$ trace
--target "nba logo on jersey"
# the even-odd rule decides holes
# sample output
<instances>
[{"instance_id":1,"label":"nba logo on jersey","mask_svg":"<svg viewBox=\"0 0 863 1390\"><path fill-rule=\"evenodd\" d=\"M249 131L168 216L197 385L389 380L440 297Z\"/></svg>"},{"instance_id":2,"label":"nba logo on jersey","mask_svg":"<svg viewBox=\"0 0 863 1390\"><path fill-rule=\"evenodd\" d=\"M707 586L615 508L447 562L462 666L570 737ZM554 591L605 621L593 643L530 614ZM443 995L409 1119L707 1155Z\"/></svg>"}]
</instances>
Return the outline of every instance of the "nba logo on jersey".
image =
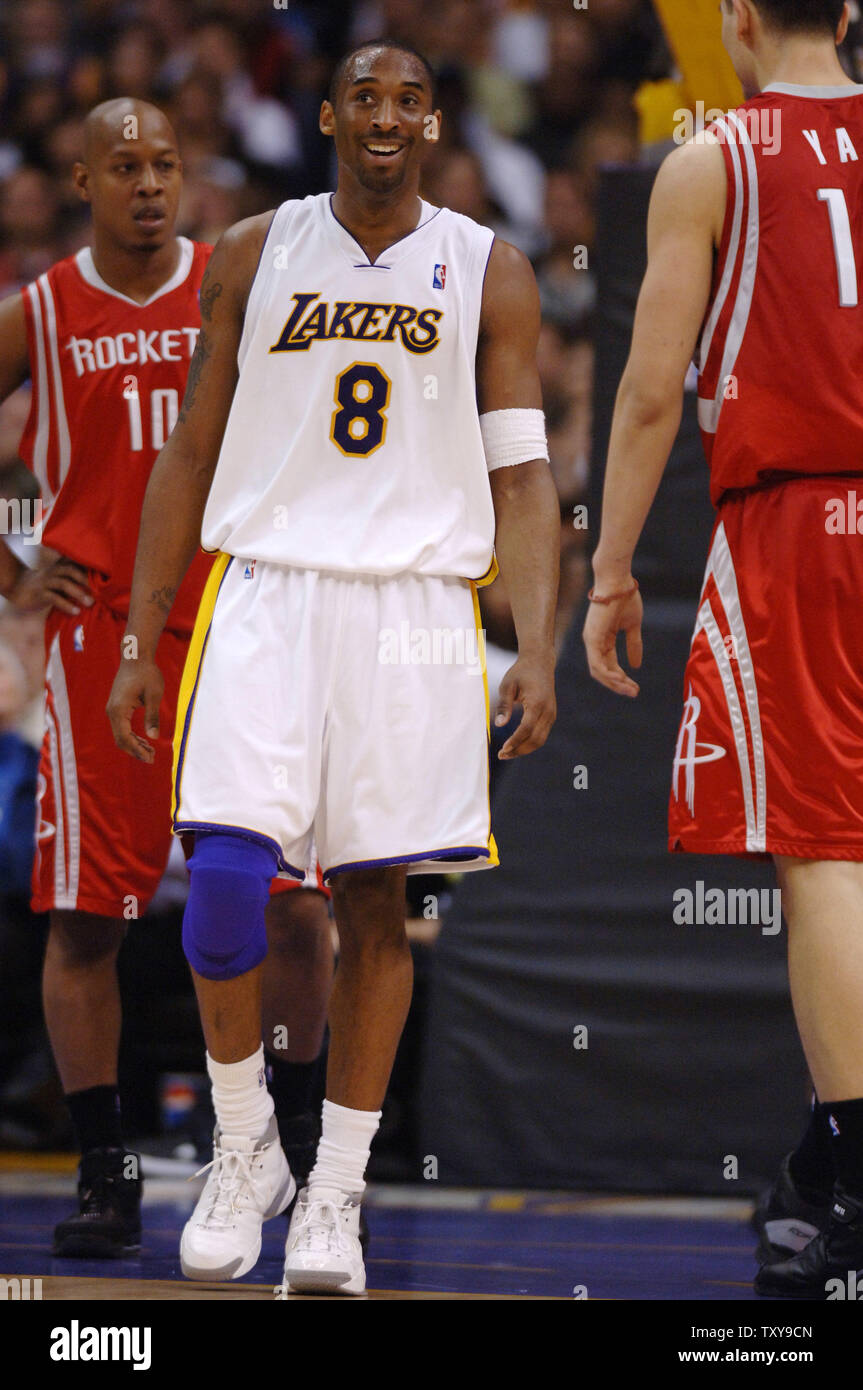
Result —
<instances>
[{"instance_id":1,"label":"nba logo on jersey","mask_svg":"<svg viewBox=\"0 0 863 1390\"><path fill-rule=\"evenodd\" d=\"M84 648L84 632L83 625L79 625L74 629L73 640L73 647L76 652L82 652Z\"/></svg>"},{"instance_id":2,"label":"nba logo on jersey","mask_svg":"<svg viewBox=\"0 0 863 1390\"><path fill-rule=\"evenodd\" d=\"M256 560L252 560L249 564L246 565L244 572L244 579L248 580L253 579L255 570Z\"/></svg>"},{"instance_id":3,"label":"nba logo on jersey","mask_svg":"<svg viewBox=\"0 0 863 1390\"><path fill-rule=\"evenodd\" d=\"M433 288L443 290L446 282L446 264L436 264L433 279Z\"/></svg>"}]
</instances>

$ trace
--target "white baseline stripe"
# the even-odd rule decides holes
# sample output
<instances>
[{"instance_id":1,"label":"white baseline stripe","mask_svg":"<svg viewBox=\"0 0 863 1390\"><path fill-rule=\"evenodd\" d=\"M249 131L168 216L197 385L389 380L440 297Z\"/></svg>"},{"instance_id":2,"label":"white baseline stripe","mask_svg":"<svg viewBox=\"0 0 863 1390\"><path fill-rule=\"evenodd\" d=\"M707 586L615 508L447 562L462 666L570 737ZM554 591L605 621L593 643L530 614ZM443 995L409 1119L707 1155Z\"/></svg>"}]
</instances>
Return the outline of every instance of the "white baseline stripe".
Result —
<instances>
[{"instance_id":1,"label":"white baseline stripe","mask_svg":"<svg viewBox=\"0 0 863 1390\"><path fill-rule=\"evenodd\" d=\"M80 809L74 743L68 694L59 646L59 633L52 642L47 673L47 679L52 693L57 722L55 734L58 740L63 776L64 819L67 825L69 854L65 891L66 901L57 903L58 907L75 908L77 903L80 869ZM55 786L55 801L59 807L60 801ZM58 812L58 834L61 818Z\"/></svg>"},{"instance_id":2,"label":"white baseline stripe","mask_svg":"<svg viewBox=\"0 0 863 1390\"><path fill-rule=\"evenodd\" d=\"M699 610L696 631L703 628L708 639L723 685L736 747L745 810L747 849L752 849L757 833L746 729L729 657L719 628L709 603L705 602Z\"/></svg>"},{"instance_id":3,"label":"white baseline stripe","mask_svg":"<svg viewBox=\"0 0 863 1390\"><path fill-rule=\"evenodd\" d=\"M37 425L34 446L33 471L40 484L43 506L46 513L54 499L48 480L47 469L47 452L50 433L50 401L47 374L41 300L36 283L29 285L28 291L34 323L36 354Z\"/></svg>"},{"instance_id":4,"label":"white baseline stripe","mask_svg":"<svg viewBox=\"0 0 863 1390\"><path fill-rule=\"evenodd\" d=\"M738 135L745 161L749 195L749 204L741 274L734 309L725 342L714 401L699 400L699 424L710 433L716 432L724 400L725 382L732 373L743 342L752 304L758 261L760 233L760 210L757 169L751 141L745 125L734 113L729 113L729 119ZM730 147L734 152L735 144L732 136Z\"/></svg>"},{"instance_id":5,"label":"white baseline stripe","mask_svg":"<svg viewBox=\"0 0 863 1390\"><path fill-rule=\"evenodd\" d=\"M721 280L714 303L703 334L699 351L699 358L702 368L706 365L717 323L726 301L736 266L738 254L742 221L743 197L742 177L740 161L735 142L730 136L724 119L719 119L716 124L721 128L731 154L735 180L734 193L734 210L732 227L728 250Z\"/></svg>"},{"instance_id":6,"label":"white baseline stripe","mask_svg":"<svg viewBox=\"0 0 863 1390\"><path fill-rule=\"evenodd\" d=\"M46 720L49 739L52 789L54 802L54 906L58 907L69 907L65 866L65 843L63 795L59 756L59 742L57 730L53 715L49 707Z\"/></svg>"},{"instance_id":7,"label":"white baseline stripe","mask_svg":"<svg viewBox=\"0 0 863 1390\"><path fill-rule=\"evenodd\" d=\"M38 281L45 299L46 311L47 339L49 347L55 393L59 463L59 485L61 488L68 472L71 454L70 438L65 406L62 378L59 361L55 305L47 275L43 274Z\"/></svg>"},{"instance_id":8,"label":"white baseline stripe","mask_svg":"<svg viewBox=\"0 0 863 1390\"><path fill-rule=\"evenodd\" d=\"M754 851L764 851L766 843L766 765L755 670L741 607L734 565L724 526L721 522L717 527L708 562L708 571L712 572L734 642L747 710L755 772L756 806L756 827L755 842L747 847Z\"/></svg>"}]
</instances>

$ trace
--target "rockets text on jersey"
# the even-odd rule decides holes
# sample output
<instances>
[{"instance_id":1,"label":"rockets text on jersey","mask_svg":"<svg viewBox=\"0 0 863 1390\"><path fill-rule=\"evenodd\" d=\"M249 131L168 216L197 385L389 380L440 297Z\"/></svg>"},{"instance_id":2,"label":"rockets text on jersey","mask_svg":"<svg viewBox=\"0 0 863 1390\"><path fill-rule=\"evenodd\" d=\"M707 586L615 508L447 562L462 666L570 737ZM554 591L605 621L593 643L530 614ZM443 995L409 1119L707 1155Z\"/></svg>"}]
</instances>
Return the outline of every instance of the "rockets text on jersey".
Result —
<instances>
[{"instance_id":1,"label":"rockets text on jersey","mask_svg":"<svg viewBox=\"0 0 863 1390\"><path fill-rule=\"evenodd\" d=\"M91 571L91 585L102 600L121 613L127 611L143 498L154 460L175 425L200 324L199 288L211 247L178 238L179 260L173 276L143 305L111 288L98 273L89 247L57 264L23 290L32 378L31 408L21 443L21 456L38 478L42 497L45 544ZM175 601L168 624L173 630L190 632L211 560L202 554L195 559Z\"/></svg>"}]
</instances>

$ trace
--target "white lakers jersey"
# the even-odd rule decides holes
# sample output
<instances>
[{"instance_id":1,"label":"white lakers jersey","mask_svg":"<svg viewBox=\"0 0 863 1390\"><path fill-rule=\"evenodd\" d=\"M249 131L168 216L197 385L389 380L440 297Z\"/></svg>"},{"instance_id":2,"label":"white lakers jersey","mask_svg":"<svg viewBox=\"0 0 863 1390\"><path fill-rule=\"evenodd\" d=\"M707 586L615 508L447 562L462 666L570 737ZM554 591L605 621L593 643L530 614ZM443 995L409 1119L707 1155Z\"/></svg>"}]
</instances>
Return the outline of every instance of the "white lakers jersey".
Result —
<instances>
[{"instance_id":1,"label":"white lakers jersey","mask_svg":"<svg viewBox=\"0 0 863 1390\"><path fill-rule=\"evenodd\" d=\"M371 262L332 211L332 194L285 202L274 214L250 294L239 352L239 378L204 517L202 539L207 548L296 567L386 575L408 572L478 579L486 576L493 562L494 514L477 408L475 362L484 278L494 234L464 216L423 203L417 227Z\"/></svg>"}]
</instances>

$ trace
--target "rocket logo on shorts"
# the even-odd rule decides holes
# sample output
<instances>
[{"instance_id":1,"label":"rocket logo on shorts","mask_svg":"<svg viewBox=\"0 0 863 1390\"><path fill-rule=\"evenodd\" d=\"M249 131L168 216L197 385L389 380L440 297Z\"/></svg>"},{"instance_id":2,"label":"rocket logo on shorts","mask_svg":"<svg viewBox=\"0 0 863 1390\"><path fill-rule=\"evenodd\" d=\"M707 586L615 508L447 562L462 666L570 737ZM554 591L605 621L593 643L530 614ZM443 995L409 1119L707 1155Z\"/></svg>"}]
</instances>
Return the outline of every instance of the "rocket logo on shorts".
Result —
<instances>
[{"instance_id":1,"label":"rocket logo on shorts","mask_svg":"<svg viewBox=\"0 0 863 1390\"><path fill-rule=\"evenodd\" d=\"M675 801L679 801L679 774L681 768L685 768L685 787L686 803L690 813L694 818L695 764L716 761L725 756L726 751L722 746L697 742L697 721L702 708L700 699L694 695L690 684L678 738L673 767L673 792Z\"/></svg>"},{"instance_id":2,"label":"rocket logo on shorts","mask_svg":"<svg viewBox=\"0 0 863 1390\"><path fill-rule=\"evenodd\" d=\"M446 279L446 264L436 264L433 279L433 288L441 290L445 289Z\"/></svg>"}]
</instances>

